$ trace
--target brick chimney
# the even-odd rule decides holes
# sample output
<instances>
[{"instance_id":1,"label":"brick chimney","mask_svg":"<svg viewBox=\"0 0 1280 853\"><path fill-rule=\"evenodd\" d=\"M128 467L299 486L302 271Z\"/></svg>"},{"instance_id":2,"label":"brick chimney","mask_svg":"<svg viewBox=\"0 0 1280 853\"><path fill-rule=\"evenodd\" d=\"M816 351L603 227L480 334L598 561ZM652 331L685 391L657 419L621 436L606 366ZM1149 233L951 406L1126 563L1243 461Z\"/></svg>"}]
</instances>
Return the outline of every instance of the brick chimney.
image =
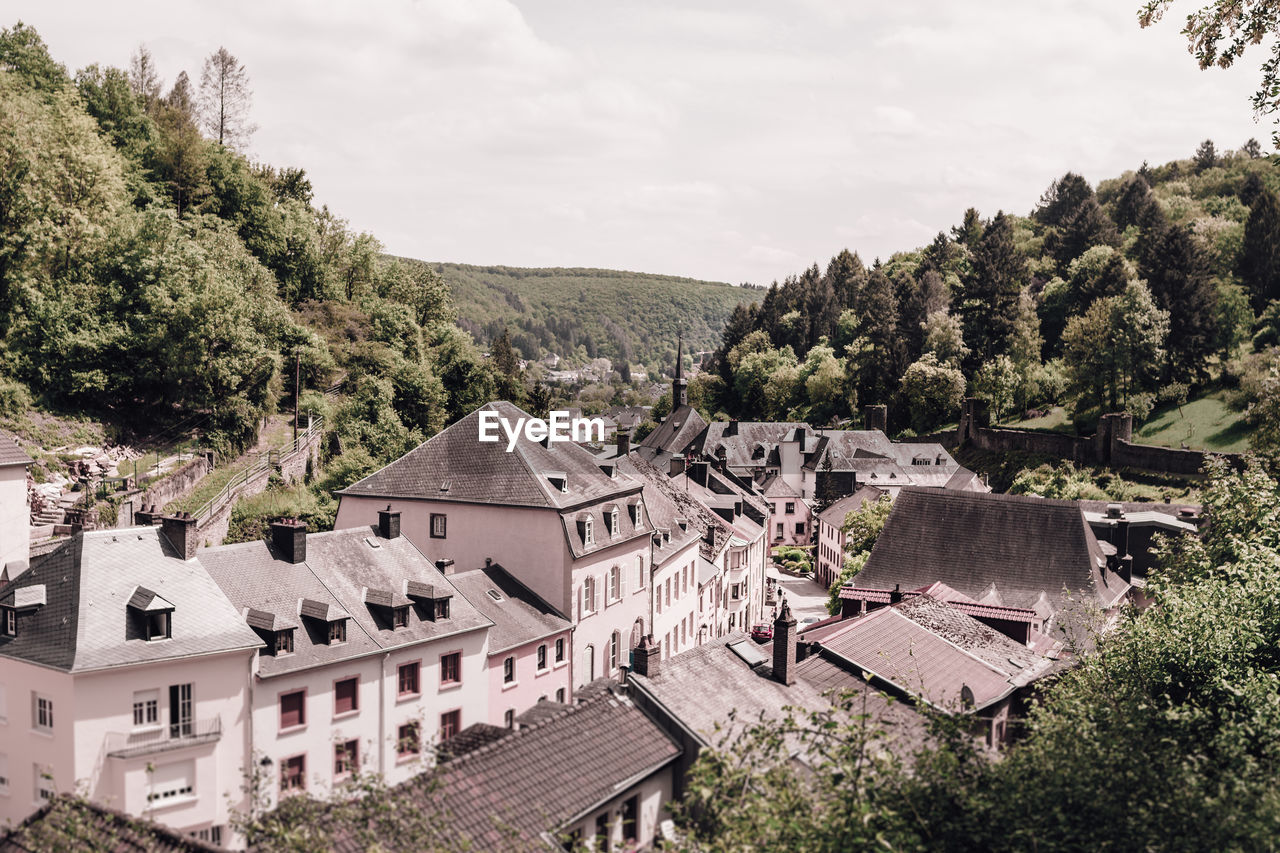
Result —
<instances>
[{"instance_id":1,"label":"brick chimney","mask_svg":"<svg viewBox=\"0 0 1280 853\"><path fill-rule=\"evenodd\" d=\"M136 526L153 526L162 520L162 513L158 511L156 504L151 504L150 506L144 505L134 512L133 521Z\"/></svg>"},{"instance_id":2,"label":"brick chimney","mask_svg":"<svg viewBox=\"0 0 1280 853\"><path fill-rule=\"evenodd\" d=\"M620 458L627 456L630 452L630 447L631 437L629 433L620 429L617 434L616 439L616 457Z\"/></svg>"},{"instance_id":3,"label":"brick chimney","mask_svg":"<svg viewBox=\"0 0 1280 853\"><path fill-rule=\"evenodd\" d=\"M644 635L639 644L632 652L632 658L631 671L635 674L651 678L657 677L660 671L661 652L659 643L655 642L652 635Z\"/></svg>"},{"instance_id":4,"label":"brick chimney","mask_svg":"<svg viewBox=\"0 0 1280 853\"><path fill-rule=\"evenodd\" d=\"M782 684L789 686L795 683L795 672L797 653L797 623L791 611L788 603L784 601L779 615L775 621L772 641L773 655L773 665L772 672L774 680Z\"/></svg>"},{"instance_id":5,"label":"brick chimney","mask_svg":"<svg viewBox=\"0 0 1280 853\"><path fill-rule=\"evenodd\" d=\"M725 437L729 437L736 436L738 432L738 421L735 419L730 419L723 431L722 435Z\"/></svg>"},{"instance_id":6,"label":"brick chimney","mask_svg":"<svg viewBox=\"0 0 1280 853\"><path fill-rule=\"evenodd\" d=\"M887 405L883 404L869 405L864 407L864 425L866 430L878 430L882 432L887 432Z\"/></svg>"},{"instance_id":7,"label":"brick chimney","mask_svg":"<svg viewBox=\"0 0 1280 853\"><path fill-rule=\"evenodd\" d=\"M166 540L178 553L179 559L188 560L194 558L198 545L199 536L196 521L188 511L161 517L161 532Z\"/></svg>"},{"instance_id":8,"label":"brick chimney","mask_svg":"<svg viewBox=\"0 0 1280 853\"><path fill-rule=\"evenodd\" d=\"M386 509L378 511L378 534L380 538L387 539L394 539L400 537L400 511L392 511L390 504Z\"/></svg>"},{"instance_id":9,"label":"brick chimney","mask_svg":"<svg viewBox=\"0 0 1280 853\"><path fill-rule=\"evenodd\" d=\"M271 524L272 546L278 557L290 563L296 564L306 561L306 538L307 528L306 523L294 518L283 518Z\"/></svg>"}]
</instances>

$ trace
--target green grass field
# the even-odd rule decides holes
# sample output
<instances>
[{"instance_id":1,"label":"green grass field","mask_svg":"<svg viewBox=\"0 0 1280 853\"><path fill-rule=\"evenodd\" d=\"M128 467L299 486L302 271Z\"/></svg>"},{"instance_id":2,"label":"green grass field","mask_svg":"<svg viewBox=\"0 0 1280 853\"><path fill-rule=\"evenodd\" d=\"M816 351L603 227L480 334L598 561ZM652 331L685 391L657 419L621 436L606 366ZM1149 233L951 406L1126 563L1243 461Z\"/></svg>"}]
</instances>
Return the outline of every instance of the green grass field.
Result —
<instances>
[{"instance_id":1,"label":"green grass field","mask_svg":"<svg viewBox=\"0 0 1280 853\"><path fill-rule=\"evenodd\" d=\"M1135 429L1134 441L1176 448L1185 444L1189 448L1225 452L1242 452L1249 449L1249 429L1243 418L1243 413L1229 408L1218 393L1185 403L1180 409L1175 406L1162 406L1139 428Z\"/></svg>"},{"instance_id":2,"label":"green grass field","mask_svg":"<svg viewBox=\"0 0 1280 853\"><path fill-rule=\"evenodd\" d=\"M1062 407L1053 407L1045 417L1007 421L997 426L1014 429L1032 429L1067 433L1074 434L1073 424Z\"/></svg>"}]
</instances>

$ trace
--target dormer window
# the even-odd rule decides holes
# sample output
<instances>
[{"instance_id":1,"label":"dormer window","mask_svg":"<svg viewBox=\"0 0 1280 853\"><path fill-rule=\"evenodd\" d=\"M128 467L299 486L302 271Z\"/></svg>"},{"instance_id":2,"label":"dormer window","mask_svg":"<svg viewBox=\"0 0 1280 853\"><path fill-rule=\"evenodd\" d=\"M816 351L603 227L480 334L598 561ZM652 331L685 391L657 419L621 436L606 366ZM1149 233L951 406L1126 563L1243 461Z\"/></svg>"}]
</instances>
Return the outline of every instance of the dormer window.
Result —
<instances>
[{"instance_id":1,"label":"dormer window","mask_svg":"<svg viewBox=\"0 0 1280 853\"><path fill-rule=\"evenodd\" d=\"M170 611L152 612L147 615L146 637L148 641L171 638L171 626Z\"/></svg>"},{"instance_id":2,"label":"dormer window","mask_svg":"<svg viewBox=\"0 0 1280 853\"><path fill-rule=\"evenodd\" d=\"M446 597L434 600L434 619L439 620L448 619L450 614L450 599Z\"/></svg>"},{"instance_id":3,"label":"dormer window","mask_svg":"<svg viewBox=\"0 0 1280 853\"><path fill-rule=\"evenodd\" d=\"M4 636L17 636L16 610L7 607L2 609L3 613L2 627Z\"/></svg>"},{"instance_id":4,"label":"dormer window","mask_svg":"<svg viewBox=\"0 0 1280 853\"><path fill-rule=\"evenodd\" d=\"M171 638L173 605L153 591L137 585L127 604L131 624L129 630L131 636L149 641L157 641Z\"/></svg>"},{"instance_id":5,"label":"dormer window","mask_svg":"<svg viewBox=\"0 0 1280 853\"><path fill-rule=\"evenodd\" d=\"M328 643L332 645L346 642L347 638L346 623L346 619L340 619L329 623L328 638Z\"/></svg>"},{"instance_id":6,"label":"dormer window","mask_svg":"<svg viewBox=\"0 0 1280 853\"><path fill-rule=\"evenodd\" d=\"M589 545L594 544L593 519L590 517L586 517L584 524L584 531L583 536L584 544Z\"/></svg>"},{"instance_id":7,"label":"dormer window","mask_svg":"<svg viewBox=\"0 0 1280 853\"><path fill-rule=\"evenodd\" d=\"M619 512L615 507L610 514L610 534L615 537L620 534L620 527Z\"/></svg>"},{"instance_id":8,"label":"dormer window","mask_svg":"<svg viewBox=\"0 0 1280 853\"><path fill-rule=\"evenodd\" d=\"M563 493L567 493L567 474L563 472L554 471L556 472L547 472L546 476L552 487Z\"/></svg>"},{"instance_id":9,"label":"dormer window","mask_svg":"<svg viewBox=\"0 0 1280 853\"><path fill-rule=\"evenodd\" d=\"M277 655L290 654L294 653L294 629L289 628L276 631L275 634L274 653Z\"/></svg>"},{"instance_id":10,"label":"dormer window","mask_svg":"<svg viewBox=\"0 0 1280 853\"><path fill-rule=\"evenodd\" d=\"M643 515L640 503L633 503L628 506L630 520L635 529L640 530L644 530L643 519Z\"/></svg>"},{"instance_id":11,"label":"dormer window","mask_svg":"<svg viewBox=\"0 0 1280 853\"><path fill-rule=\"evenodd\" d=\"M393 609L393 629L406 628L409 623L409 606L398 606Z\"/></svg>"}]
</instances>

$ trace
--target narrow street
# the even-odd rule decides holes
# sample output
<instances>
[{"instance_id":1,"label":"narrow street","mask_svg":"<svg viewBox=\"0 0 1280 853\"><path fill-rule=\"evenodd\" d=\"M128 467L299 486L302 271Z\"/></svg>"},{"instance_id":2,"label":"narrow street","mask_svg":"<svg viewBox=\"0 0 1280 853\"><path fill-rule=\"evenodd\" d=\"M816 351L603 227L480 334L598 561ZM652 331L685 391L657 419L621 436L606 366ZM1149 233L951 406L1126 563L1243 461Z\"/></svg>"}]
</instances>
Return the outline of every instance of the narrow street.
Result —
<instances>
[{"instance_id":1,"label":"narrow street","mask_svg":"<svg viewBox=\"0 0 1280 853\"><path fill-rule=\"evenodd\" d=\"M802 628L812 616L812 621L824 620L829 615L826 610L827 591L811 579L793 577L780 572L771 563L766 570L768 577L775 580L779 589L789 604L793 614ZM775 599L775 605L780 603L780 599Z\"/></svg>"}]
</instances>

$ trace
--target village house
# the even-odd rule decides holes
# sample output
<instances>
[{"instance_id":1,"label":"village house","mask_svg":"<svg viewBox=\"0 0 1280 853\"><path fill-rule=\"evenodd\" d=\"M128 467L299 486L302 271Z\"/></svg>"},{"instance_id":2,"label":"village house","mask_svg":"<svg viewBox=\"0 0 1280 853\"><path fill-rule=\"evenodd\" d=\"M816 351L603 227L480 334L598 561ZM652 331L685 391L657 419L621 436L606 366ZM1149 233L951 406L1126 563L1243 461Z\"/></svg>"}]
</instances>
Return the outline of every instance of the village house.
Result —
<instances>
[{"instance_id":1,"label":"village house","mask_svg":"<svg viewBox=\"0 0 1280 853\"><path fill-rule=\"evenodd\" d=\"M515 731L484 732L471 750L456 755L434 772L405 786L450 849L521 851L572 850L616 851L653 849L675 786L674 767L682 752L672 739L614 687L599 680L581 691L576 705L544 702L517 718ZM337 844L339 853L358 853L360 845L350 842Z\"/></svg>"},{"instance_id":2,"label":"village house","mask_svg":"<svg viewBox=\"0 0 1280 853\"><path fill-rule=\"evenodd\" d=\"M454 587L482 614L492 622L486 647L488 695L485 705L488 709L487 723L512 728L517 717L541 701L548 700L563 704L572 701L573 693L571 662L573 626L567 617L554 609L502 567L494 565L454 574L449 577Z\"/></svg>"},{"instance_id":3,"label":"village house","mask_svg":"<svg viewBox=\"0 0 1280 853\"><path fill-rule=\"evenodd\" d=\"M641 484L572 442L530 441L521 433L510 453L505 442L478 442L480 412L491 412L513 424L529 415L508 402L493 402L481 407L397 460L340 492L337 529L375 524L379 510L400 512L404 535L434 561L446 561L447 570L497 563L573 623L572 680L575 688L600 676L615 676L646 629L649 606L649 567L652 529L644 503Z\"/></svg>"},{"instance_id":4,"label":"village house","mask_svg":"<svg viewBox=\"0 0 1280 853\"><path fill-rule=\"evenodd\" d=\"M322 796L356 772L378 772L391 784L407 779L431 763L432 747L474 722L487 721L489 697L486 648L491 623L399 530L395 513L384 513L376 526L308 534L304 524L288 519L271 524L271 544L260 541L202 549L199 559L264 645L254 661L251 675L252 759L263 775L262 799L271 804L280 795L303 790Z\"/></svg>"},{"instance_id":5,"label":"village house","mask_svg":"<svg viewBox=\"0 0 1280 853\"><path fill-rule=\"evenodd\" d=\"M0 587L0 819L17 822L47 803L55 792L81 790L91 800L133 815L143 815L215 843L229 843L228 813L244 804L243 774L250 735L250 663L264 643L222 592L196 555L197 539L194 519L168 515L160 527L79 532Z\"/></svg>"},{"instance_id":6,"label":"village house","mask_svg":"<svg viewBox=\"0 0 1280 853\"><path fill-rule=\"evenodd\" d=\"M775 546L808 546L813 535L811 507L799 492L791 486L778 474L768 476L760 486L760 493L770 504L772 509L771 526L771 543Z\"/></svg>"},{"instance_id":7,"label":"village house","mask_svg":"<svg viewBox=\"0 0 1280 853\"><path fill-rule=\"evenodd\" d=\"M847 541L844 525L850 513L861 511L867 503L873 503L889 493L872 486L862 486L854 493L836 501L817 515L818 529L814 579L821 586L828 589L837 581L843 568Z\"/></svg>"},{"instance_id":8,"label":"village house","mask_svg":"<svg viewBox=\"0 0 1280 853\"><path fill-rule=\"evenodd\" d=\"M0 434L0 582L17 575L27 568L30 542L27 482L27 472L32 461L12 439Z\"/></svg>"}]
</instances>

